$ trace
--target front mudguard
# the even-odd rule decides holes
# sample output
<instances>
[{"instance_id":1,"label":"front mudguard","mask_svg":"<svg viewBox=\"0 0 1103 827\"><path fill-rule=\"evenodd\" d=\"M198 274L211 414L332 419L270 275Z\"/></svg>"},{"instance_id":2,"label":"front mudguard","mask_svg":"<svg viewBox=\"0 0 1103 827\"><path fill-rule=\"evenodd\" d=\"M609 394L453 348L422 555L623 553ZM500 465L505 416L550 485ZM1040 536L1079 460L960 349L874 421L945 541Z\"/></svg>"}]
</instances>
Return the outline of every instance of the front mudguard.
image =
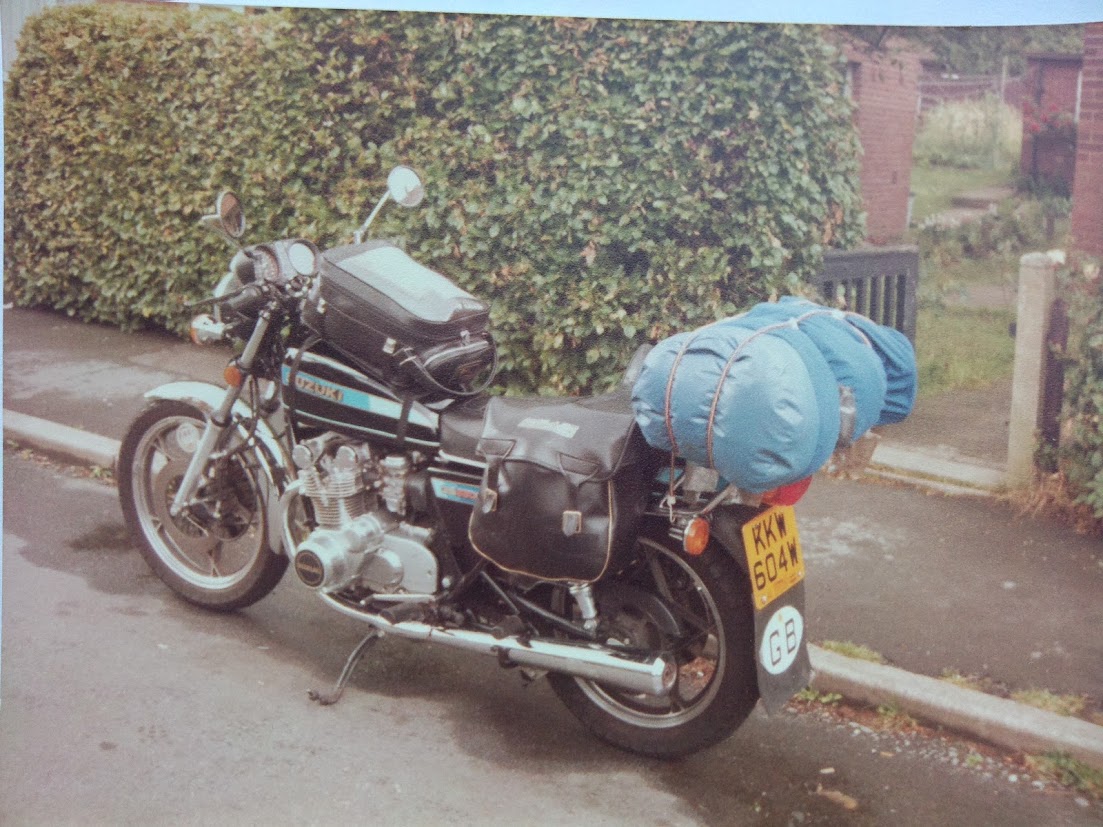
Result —
<instances>
[{"instance_id":1,"label":"front mudguard","mask_svg":"<svg viewBox=\"0 0 1103 827\"><path fill-rule=\"evenodd\" d=\"M811 679L811 668L807 648L804 602L805 598L803 579L765 606L754 608L754 626L757 678L760 696L768 713L779 711L796 694L808 686ZM727 506L717 509L713 514L710 533L712 538L733 557L746 578L748 600L751 595L751 569L743 538L743 526L765 509L743 506Z\"/></svg>"},{"instance_id":2,"label":"front mudguard","mask_svg":"<svg viewBox=\"0 0 1103 827\"><path fill-rule=\"evenodd\" d=\"M285 548L283 512L279 501L289 479L290 458L285 447L268 421L263 417L259 417L256 426L254 455L262 473L257 477L266 507L266 521L270 548L275 554L288 553ZM221 406L227 389L209 383L196 381L177 381L154 388L143 395L150 401L173 400L193 405L209 418ZM238 399L231 412L242 418L253 418L253 411L245 401ZM244 426L238 426L239 435L244 439L249 432Z\"/></svg>"}]
</instances>

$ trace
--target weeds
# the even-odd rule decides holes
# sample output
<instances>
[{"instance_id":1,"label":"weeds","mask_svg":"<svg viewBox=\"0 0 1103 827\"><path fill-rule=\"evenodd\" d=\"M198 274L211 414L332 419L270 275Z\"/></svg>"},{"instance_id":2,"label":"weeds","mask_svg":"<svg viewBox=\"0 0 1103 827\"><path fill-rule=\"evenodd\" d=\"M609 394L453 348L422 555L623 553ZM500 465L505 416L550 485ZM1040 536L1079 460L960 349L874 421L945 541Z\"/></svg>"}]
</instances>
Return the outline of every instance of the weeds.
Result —
<instances>
[{"instance_id":1,"label":"weeds","mask_svg":"<svg viewBox=\"0 0 1103 827\"><path fill-rule=\"evenodd\" d=\"M821 642L821 648L844 656L881 664L887 663L886 659L879 653L863 645L847 641L828 641Z\"/></svg>"},{"instance_id":2,"label":"weeds","mask_svg":"<svg viewBox=\"0 0 1103 827\"><path fill-rule=\"evenodd\" d=\"M1011 698L1016 701L1022 703L1067 717L1076 717L1082 714L1086 706L1087 700L1084 696L1055 694L1047 690L1031 689L1027 690L1018 690L1011 693Z\"/></svg>"},{"instance_id":3,"label":"weeds","mask_svg":"<svg viewBox=\"0 0 1103 827\"><path fill-rule=\"evenodd\" d=\"M838 704L844 699L840 693L830 692L821 693L811 687L807 687L796 695L797 700L808 703L815 703L828 706L833 706Z\"/></svg>"},{"instance_id":4,"label":"weeds","mask_svg":"<svg viewBox=\"0 0 1103 827\"><path fill-rule=\"evenodd\" d=\"M919 725L917 720L894 703L887 703L877 706L877 712L883 727L893 731L909 731L917 729Z\"/></svg>"},{"instance_id":5,"label":"weeds","mask_svg":"<svg viewBox=\"0 0 1103 827\"><path fill-rule=\"evenodd\" d=\"M1103 799L1103 769L1096 769L1064 753L1053 752L1038 756L1027 756L1025 760L1027 767L1036 775L1093 796L1098 799Z\"/></svg>"},{"instance_id":6,"label":"weeds","mask_svg":"<svg viewBox=\"0 0 1103 827\"><path fill-rule=\"evenodd\" d=\"M976 691L985 691L983 684L981 680L972 676L963 675L955 670L946 669L941 675L939 679L959 687Z\"/></svg>"}]
</instances>

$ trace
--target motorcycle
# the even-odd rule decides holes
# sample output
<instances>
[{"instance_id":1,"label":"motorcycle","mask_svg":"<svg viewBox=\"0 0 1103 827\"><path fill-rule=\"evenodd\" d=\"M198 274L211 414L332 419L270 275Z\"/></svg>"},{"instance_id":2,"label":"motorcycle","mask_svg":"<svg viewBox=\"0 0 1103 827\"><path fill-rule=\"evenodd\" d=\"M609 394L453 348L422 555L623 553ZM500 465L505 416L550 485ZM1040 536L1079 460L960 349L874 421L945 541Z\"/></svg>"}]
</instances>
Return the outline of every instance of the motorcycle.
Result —
<instances>
[{"instance_id":1,"label":"motorcycle","mask_svg":"<svg viewBox=\"0 0 1103 827\"><path fill-rule=\"evenodd\" d=\"M643 444L632 420L631 388L646 356L646 346L635 354L616 391L595 398L509 399L487 393L498 368L486 305L390 243L364 237L385 203L416 208L425 191L417 172L401 165L389 174L386 190L350 244L323 251L308 239L290 238L243 246L245 215L237 196L224 192L204 222L237 247L227 271L191 327L198 344L236 342L240 351L226 364L223 387L197 381L175 382L148 391L149 406L130 424L117 461L120 500L129 530L150 567L180 598L207 609L226 612L249 606L271 592L291 563L299 581L330 607L368 627L331 690L310 693L322 705L336 702L365 652L383 635L436 643L491 656L529 681L545 677L558 698L596 737L626 750L657 758L689 754L726 739L762 700L770 713L807 685L810 672L804 634L804 564L789 491L750 495L719 479L717 473Z\"/></svg>"}]
</instances>

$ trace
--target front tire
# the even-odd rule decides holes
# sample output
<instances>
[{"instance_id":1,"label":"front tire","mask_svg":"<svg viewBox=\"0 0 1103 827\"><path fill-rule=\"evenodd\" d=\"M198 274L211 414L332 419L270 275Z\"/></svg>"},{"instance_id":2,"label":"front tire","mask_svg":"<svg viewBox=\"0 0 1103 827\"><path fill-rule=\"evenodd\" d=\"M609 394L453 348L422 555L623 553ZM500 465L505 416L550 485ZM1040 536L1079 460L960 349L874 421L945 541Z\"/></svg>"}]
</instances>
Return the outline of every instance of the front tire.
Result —
<instances>
[{"instance_id":1,"label":"front tire","mask_svg":"<svg viewBox=\"0 0 1103 827\"><path fill-rule=\"evenodd\" d=\"M567 708L597 737L620 748L651 757L673 758L701 750L730 736L751 713L758 699L754 646L753 612L748 580L727 552L713 544L700 557L688 557L668 540L639 539L637 560L618 576L595 586L600 613L612 638L627 645L661 650L673 656L678 666L678 679L668 698L637 694L562 674L549 674L550 685Z\"/></svg>"},{"instance_id":2,"label":"front tire","mask_svg":"<svg viewBox=\"0 0 1103 827\"><path fill-rule=\"evenodd\" d=\"M189 464L198 433L202 433L206 417L197 407L174 399L155 402L133 421L121 445L117 466L119 495L125 520L141 554L160 579L183 599L209 610L230 611L248 606L266 596L278 583L287 566L287 558L271 550L267 530L267 502L262 490L261 469L250 463L250 451L244 451L208 469L192 504L174 518L168 508Z\"/></svg>"}]
</instances>

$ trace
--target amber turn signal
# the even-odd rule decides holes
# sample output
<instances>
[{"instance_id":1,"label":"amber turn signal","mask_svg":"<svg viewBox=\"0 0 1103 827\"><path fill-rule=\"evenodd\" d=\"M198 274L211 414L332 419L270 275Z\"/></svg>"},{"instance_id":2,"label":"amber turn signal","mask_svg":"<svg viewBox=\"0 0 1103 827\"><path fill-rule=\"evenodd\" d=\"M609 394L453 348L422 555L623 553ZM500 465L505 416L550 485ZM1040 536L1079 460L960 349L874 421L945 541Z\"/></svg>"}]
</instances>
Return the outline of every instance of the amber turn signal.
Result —
<instances>
[{"instance_id":1,"label":"amber turn signal","mask_svg":"<svg viewBox=\"0 0 1103 827\"><path fill-rule=\"evenodd\" d=\"M710 525L708 520L701 517L695 517L687 525L683 535L683 547L687 554L694 556L698 556L704 552L708 545L710 534Z\"/></svg>"},{"instance_id":2,"label":"amber turn signal","mask_svg":"<svg viewBox=\"0 0 1103 827\"><path fill-rule=\"evenodd\" d=\"M235 362L230 362L224 370L223 377L227 384L236 388L240 388L244 382L244 374Z\"/></svg>"}]
</instances>

